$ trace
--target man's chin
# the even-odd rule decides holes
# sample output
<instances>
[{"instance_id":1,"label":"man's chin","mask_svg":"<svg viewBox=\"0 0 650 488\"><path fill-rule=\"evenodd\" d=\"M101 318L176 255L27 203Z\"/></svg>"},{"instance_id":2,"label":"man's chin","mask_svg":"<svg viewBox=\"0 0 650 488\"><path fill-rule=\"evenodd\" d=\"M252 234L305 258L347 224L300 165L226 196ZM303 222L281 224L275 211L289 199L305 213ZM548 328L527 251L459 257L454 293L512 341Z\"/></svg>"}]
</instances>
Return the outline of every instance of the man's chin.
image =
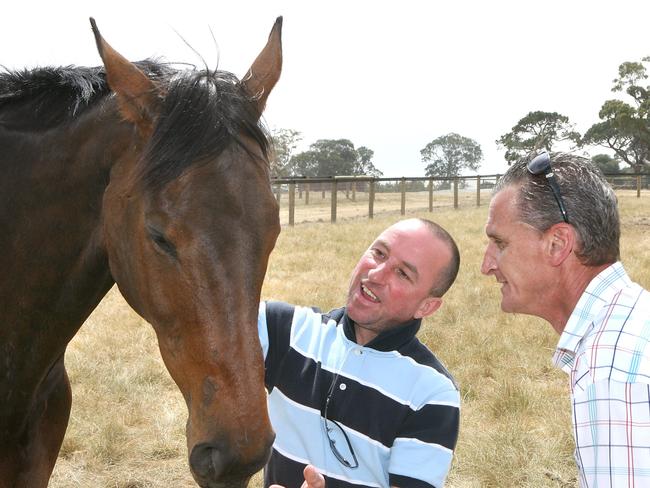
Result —
<instances>
[{"instance_id":1,"label":"man's chin","mask_svg":"<svg viewBox=\"0 0 650 488\"><path fill-rule=\"evenodd\" d=\"M353 305L346 309L347 314L349 319L357 325L361 324L372 323L374 322L373 317Z\"/></svg>"},{"instance_id":2,"label":"man's chin","mask_svg":"<svg viewBox=\"0 0 650 488\"><path fill-rule=\"evenodd\" d=\"M368 305L362 301L362 299L358 296L352 295L348 300L346 304L346 311L349 318L356 322L360 321L364 322L364 315L367 315L367 311Z\"/></svg>"},{"instance_id":3,"label":"man's chin","mask_svg":"<svg viewBox=\"0 0 650 488\"><path fill-rule=\"evenodd\" d=\"M358 323L360 318L354 307L352 307L346 306L346 311L349 319L353 322Z\"/></svg>"},{"instance_id":4,"label":"man's chin","mask_svg":"<svg viewBox=\"0 0 650 488\"><path fill-rule=\"evenodd\" d=\"M506 313L517 313L521 312L521 307L519 307L515 304L511 302L506 300L502 300L501 303L501 310Z\"/></svg>"}]
</instances>

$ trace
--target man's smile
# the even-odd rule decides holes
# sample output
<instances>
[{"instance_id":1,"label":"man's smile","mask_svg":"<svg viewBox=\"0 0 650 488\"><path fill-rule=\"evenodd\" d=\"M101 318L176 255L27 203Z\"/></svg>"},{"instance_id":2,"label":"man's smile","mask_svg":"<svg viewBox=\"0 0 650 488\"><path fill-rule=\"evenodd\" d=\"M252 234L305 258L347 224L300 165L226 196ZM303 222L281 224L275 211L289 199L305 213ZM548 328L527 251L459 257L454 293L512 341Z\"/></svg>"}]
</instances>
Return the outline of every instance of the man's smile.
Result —
<instances>
[{"instance_id":1,"label":"man's smile","mask_svg":"<svg viewBox=\"0 0 650 488\"><path fill-rule=\"evenodd\" d=\"M381 301L379 299L366 285L362 284L361 285L361 289L363 296L371 299L372 301L377 303Z\"/></svg>"}]
</instances>

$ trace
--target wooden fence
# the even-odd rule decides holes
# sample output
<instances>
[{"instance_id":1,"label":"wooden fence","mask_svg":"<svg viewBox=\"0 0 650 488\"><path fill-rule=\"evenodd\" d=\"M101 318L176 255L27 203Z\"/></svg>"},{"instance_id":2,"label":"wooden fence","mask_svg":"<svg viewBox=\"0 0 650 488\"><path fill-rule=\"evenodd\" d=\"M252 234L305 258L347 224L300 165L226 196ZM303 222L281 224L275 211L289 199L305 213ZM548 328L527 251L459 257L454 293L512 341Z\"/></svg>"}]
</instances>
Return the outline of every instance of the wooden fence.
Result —
<instances>
[{"instance_id":1,"label":"wooden fence","mask_svg":"<svg viewBox=\"0 0 650 488\"><path fill-rule=\"evenodd\" d=\"M405 216L408 196L410 209L433 211L435 207L451 206L455 209L469 205L481 206L483 197L489 199L492 189L501 175L488 175L462 176L451 178L429 177L393 178L345 177L313 178L272 178L272 187L282 211L286 214L282 220L292 226L296 223L296 212L309 210L311 218L304 218L299 221L311 220L336 222L341 204L345 205L345 215L356 218L365 214L371 220L377 211L394 211L399 206L400 214ZM606 176L615 189L636 190L636 195L640 199L642 189L647 190L650 185L650 175L616 174ZM341 194L345 195L341 201Z\"/></svg>"}]
</instances>

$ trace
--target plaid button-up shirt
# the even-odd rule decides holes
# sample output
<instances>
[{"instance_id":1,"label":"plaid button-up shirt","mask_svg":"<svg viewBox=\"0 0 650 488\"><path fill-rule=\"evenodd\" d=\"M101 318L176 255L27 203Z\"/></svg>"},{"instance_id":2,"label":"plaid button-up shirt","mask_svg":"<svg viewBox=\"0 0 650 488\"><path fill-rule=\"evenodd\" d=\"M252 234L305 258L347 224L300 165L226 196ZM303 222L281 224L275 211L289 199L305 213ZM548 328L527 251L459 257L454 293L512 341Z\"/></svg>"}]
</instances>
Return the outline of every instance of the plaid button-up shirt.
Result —
<instances>
[{"instance_id":1,"label":"plaid button-up shirt","mask_svg":"<svg viewBox=\"0 0 650 488\"><path fill-rule=\"evenodd\" d=\"M617 262L603 271L592 280L578 302L563 331L553 358L554 364L569 374L573 409L573 426L576 445L575 456L579 472L581 487L650 487L650 293L631 281L621 264Z\"/></svg>"}]
</instances>

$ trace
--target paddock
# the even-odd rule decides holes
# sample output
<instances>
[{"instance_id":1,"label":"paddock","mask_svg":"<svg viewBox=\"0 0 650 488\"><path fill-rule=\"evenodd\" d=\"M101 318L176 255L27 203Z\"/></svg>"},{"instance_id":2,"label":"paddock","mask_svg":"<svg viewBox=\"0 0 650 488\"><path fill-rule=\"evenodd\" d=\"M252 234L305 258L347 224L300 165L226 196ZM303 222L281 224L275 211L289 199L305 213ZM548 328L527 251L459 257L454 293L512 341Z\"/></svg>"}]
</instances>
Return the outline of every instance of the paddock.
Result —
<instances>
[{"instance_id":1,"label":"paddock","mask_svg":"<svg viewBox=\"0 0 650 488\"><path fill-rule=\"evenodd\" d=\"M377 215L397 212L401 215L411 212L438 211L444 207L458 209L489 204L491 192L499 178L500 174L463 176L450 178L439 177L383 178L357 177L305 178L272 178L272 188L280 209L280 220L283 225L293 225L306 222L336 222L340 219L373 218ZM605 175L612 186L626 195L636 194L637 198L647 197L650 192L650 174L617 173Z\"/></svg>"},{"instance_id":2,"label":"paddock","mask_svg":"<svg viewBox=\"0 0 650 488\"><path fill-rule=\"evenodd\" d=\"M479 267L486 239L483 234L488 195L482 205L444 206L430 213L424 204L406 212L405 216L429 217L446 227L458 242L462 262L458 280L449 292L441 310L425 321L420 337L448 367L460 385L462 397L460 441L447 485L452 488L505 487L577 487L570 423L570 406L566 374L554 369L549 360L558 338L547 323L533 317L506 315L499 311L499 289L492 278L481 276ZM52 488L91 487L196 487L187 468L187 452L184 427L187 411L181 395L163 366L153 330L127 306L117 291L112 289L69 345L66 362L73 388L74 399L70 423L51 482ZM335 225L323 216L322 221L284 225L271 259L262 293L263 299L276 299L328 309L344 303L348 276L360 254L379 231L401 217L399 206L375 214L374 218L341 214ZM637 198L635 190L618 190L622 223L622 260L633 280L650 289L650 193ZM250 486L261 487L260 477L255 477Z\"/></svg>"}]
</instances>

